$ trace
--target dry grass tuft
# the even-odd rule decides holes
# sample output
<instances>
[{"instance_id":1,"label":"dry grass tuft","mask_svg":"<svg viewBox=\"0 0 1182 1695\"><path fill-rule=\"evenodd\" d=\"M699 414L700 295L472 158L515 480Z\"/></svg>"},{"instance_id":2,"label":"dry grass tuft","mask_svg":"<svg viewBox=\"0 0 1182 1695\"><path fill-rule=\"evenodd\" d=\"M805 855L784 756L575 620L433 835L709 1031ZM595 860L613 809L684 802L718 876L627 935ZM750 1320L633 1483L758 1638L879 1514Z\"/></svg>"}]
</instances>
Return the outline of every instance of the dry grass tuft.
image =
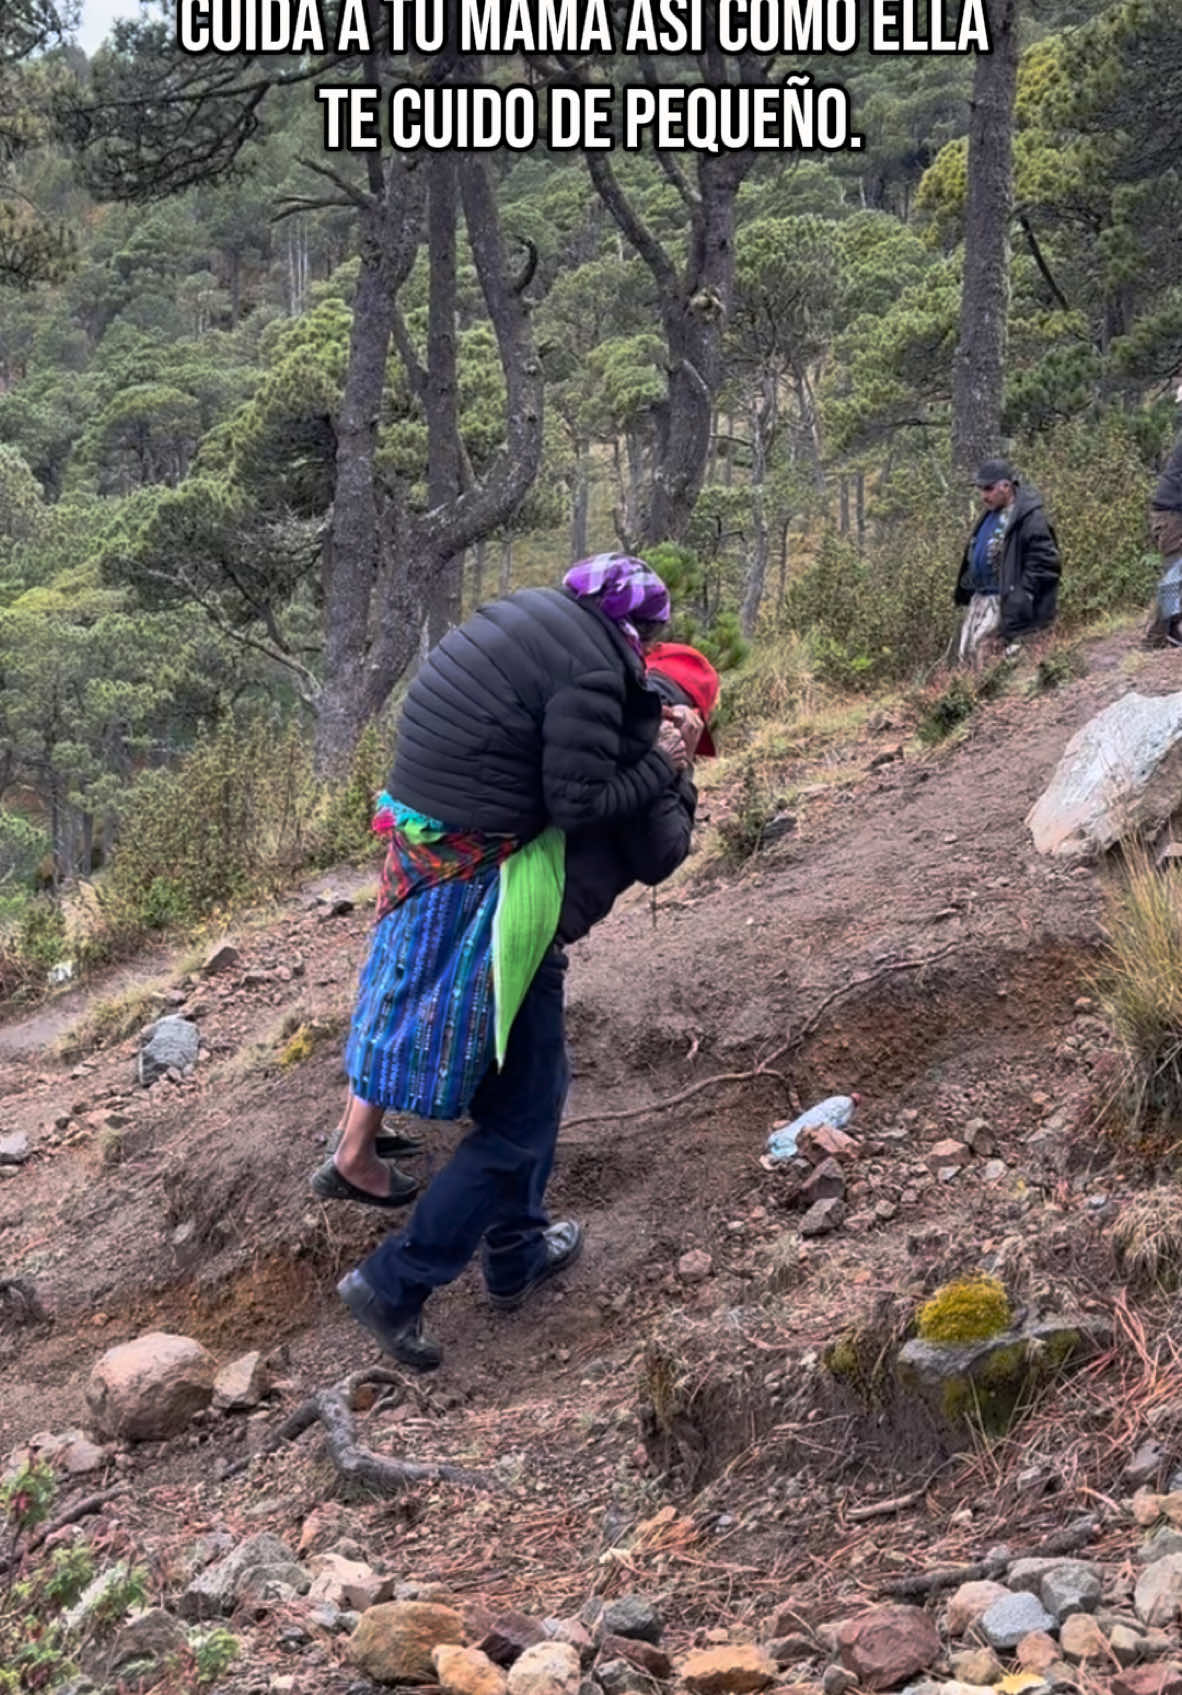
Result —
<instances>
[{"instance_id":1,"label":"dry grass tuft","mask_svg":"<svg viewBox=\"0 0 1182 1695\"><path fill-rule=\"evenodd\" d=\"M59 1038L58 1049L62 1058L71 1059L124 1041L160 1016L165 1004L165 992L169 979L154 982L134 984L119 995L95 1001L79 1021Z\"/></svg>"},{"instance_id":2,"label":"dry grass tuft","mask_svg":"<svg viewBox=\"0 0 1182 1695\"><path fill-rule=\"evenodd\" d=\"M1174 1291L1182 1278L1182 1192L1172 1188L1159 1188L1142 1195L1123 1209L1114 1227L1113 1242L1118 1268L1132 1287Z\"/></svg>"},{"instance_id":3,"label":"dry grass tuft","mask_svg":"<svg viewBox=\"0 0 1182 1695\"><path fill-rule=\"evenodd\" d=\"M1121 1084L1128 1108L1120 1119L1134 1139L1175 1142L1182 1124L1182 885L1172 871L1158 871L1144 843L1127 844L1122 882L1108 897L1106 955L1095 986L1123 1053Z\"/></svg>"}]
</instances>

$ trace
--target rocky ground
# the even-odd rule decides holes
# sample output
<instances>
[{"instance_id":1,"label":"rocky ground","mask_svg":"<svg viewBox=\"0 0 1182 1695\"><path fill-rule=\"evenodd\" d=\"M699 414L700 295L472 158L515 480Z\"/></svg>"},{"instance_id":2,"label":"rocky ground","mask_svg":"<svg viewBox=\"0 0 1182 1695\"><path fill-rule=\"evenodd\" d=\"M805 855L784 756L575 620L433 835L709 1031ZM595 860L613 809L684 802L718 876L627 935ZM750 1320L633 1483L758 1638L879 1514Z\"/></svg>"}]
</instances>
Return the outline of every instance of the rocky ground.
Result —
<instances>
[{"instance_id":1,"label":"rocky ground","mask_svg":"<svg viewBox=\"0 0 1182 1695\"><path fill-rule=\"evenodd\" d=\"M767 1688L884 1689L926 1682L1020 1690L1111 1685L1121 1695L1172 1689L1182 1658L1182 1382L1171 1301L1132 1265L1128 1219L1146 1206L1166 1263L1173 1194L1096 1127L1114 1061L1093 985L1108 870L1039 858L1023 822L1075 729L1132 685L1152 695L1176 686L1172 654L1131 662L1127 636L1092 646L1087 674L1042 697L1018 690L982 708L958 746L921 751L902 708L824 752L850 780L810 784L810 750L781 759L797 827L736 872L700 862L657 899L634 895L572 958L569 1022L577 1072L552 1197L588 1225L580 1269L517 1316L492 1314L471 1274L439 1298L432 1322L447 1357L432 1380L385 1372L333 1297L334 1279L381 1235L379 1214L313 1202L306 1187L341 1104L340 1041L368 923L362 879L333 878L190 960L157 958L158 990L135 1024L172 1015L180 1042L154 1077L139 1030L87 1052L57 1048L53 1006L0 1032L0 1452L47 1454L60 1477L53 1517L92 1507L42 1544L88 1542L105 1571L131 1559L146 1571L150 1611L114 1633L77 1624L85 1671L102 1690L128 1686L187 1689L200 1677L188 1634L222 1623L239 1638L239 1656L209 1688L339 1692L424 1683L457 1694L581 1695L727 1694ZM940 1384L899 1371L919 1307L945 1282L977 1271L996 1275L1010 1300L1004 1351L964 1363L978 1412L997 1391L997 1361L1021 1360L1016 1392L1026 1409L1004 1436L972 1439ZM762 1160L769 1129L822 1095L859 1095L847 1138L821 1137L778 1167ZM117 1350L152 1332L188 1339L188 1353L137 1362ZM425 1175L460 1131L431 1126ZM717 819L734 802L725 783L704 798Z\"/></svg>"}]
</instances>

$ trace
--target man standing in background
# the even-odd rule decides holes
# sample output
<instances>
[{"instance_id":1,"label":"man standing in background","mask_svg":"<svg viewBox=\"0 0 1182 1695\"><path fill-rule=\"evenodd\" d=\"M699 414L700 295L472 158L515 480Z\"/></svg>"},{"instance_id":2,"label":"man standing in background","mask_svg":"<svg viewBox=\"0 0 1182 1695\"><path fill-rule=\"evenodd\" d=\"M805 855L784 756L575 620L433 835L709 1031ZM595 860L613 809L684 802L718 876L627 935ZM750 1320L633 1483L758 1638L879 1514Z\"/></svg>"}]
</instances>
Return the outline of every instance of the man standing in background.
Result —
<instances>
[{"instance_id":1,"label":"man standing in background","mask_svg":"<svg viewBox=\"0 0 1182 1695\"><path fill-rule=\"evenodd\" d=\"M960 663L977 665L991 637L1006 644L1049 626L1055 618L1061 564L1055 533L1044 511L1042 497L1033 485L1023 484L1014 468L1004 458L985 460L974 479L984 508L966 545L955 589L955 603L968 608L959 636Z\"/></svg>"},{"instance_id":2,"label":"man standing in background","mask_svg":"<svg viewBox=\"0 0 1182 1695\"><path fill-rule=\"evenodd\" d=\"M1182 432L1177 437L1166 465L1159 479L1150 504L1149 527L1154 546L1161 557L1162 573L1158 584L1156 607L1145 639L1152 646L1182 646ZM1175 398L1182 406L1182 383L1178 383Z\"/></svg>"}]
</instances>

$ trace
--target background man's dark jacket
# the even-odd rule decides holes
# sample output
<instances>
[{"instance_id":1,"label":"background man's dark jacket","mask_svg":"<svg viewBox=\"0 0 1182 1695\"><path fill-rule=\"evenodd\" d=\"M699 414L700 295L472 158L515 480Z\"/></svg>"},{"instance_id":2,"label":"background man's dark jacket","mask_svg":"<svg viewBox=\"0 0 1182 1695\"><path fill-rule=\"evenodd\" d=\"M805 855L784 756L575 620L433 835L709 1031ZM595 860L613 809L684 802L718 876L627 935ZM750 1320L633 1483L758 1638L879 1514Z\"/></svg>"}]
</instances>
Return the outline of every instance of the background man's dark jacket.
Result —
<instances>
[{"instance_id":1,"label":"background man's dark jacket","mask_svg":"<svg viewBox=\"0 0 1182 1695\"><path fill-rule=\"evenodd\" d=\"M1002 636L1016 636L1051 625L1055 617L1061 565L1056 536L1044 510L1041 494L1032 485L1018 484L1015 493L1015 505L995 568L1002 597ZM971 558L973 541L982 524L995 521L996 514L986 509L974 527L962 558L954 597L957 605L967 605L972 597Z\"/></svg>"},{"instance_id":2,"label":"background man's dark jacket","mask_svg":"<svg viewBox=\"0 0 1182 1695\"><path fill-rule=\"evenodd\" d=\"M388 786L395 799L451 827L531 838L552 823L567 832L636 814L675 784L673 765L654 746L660 723L661 699L646 683L642 662L614 625L595 608L555 589L526 589L485 606L442 638L412 681L401 716L394 767Z\"/></svg>"}]
</instances>

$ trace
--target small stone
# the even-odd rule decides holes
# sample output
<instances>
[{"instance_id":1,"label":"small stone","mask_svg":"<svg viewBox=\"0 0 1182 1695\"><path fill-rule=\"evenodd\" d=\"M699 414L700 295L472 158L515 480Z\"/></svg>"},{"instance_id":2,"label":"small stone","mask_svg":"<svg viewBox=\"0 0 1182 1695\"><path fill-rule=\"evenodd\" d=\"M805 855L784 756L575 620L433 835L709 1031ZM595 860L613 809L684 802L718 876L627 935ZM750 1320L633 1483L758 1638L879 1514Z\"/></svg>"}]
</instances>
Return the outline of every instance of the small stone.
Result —
<instances>
[{"instance_id":1,"label":"small stone","mask_svg":"<svg viewBox=\"0 0 1182 1695\"><path fill-rule=\"evenodd\" d=\"M1145 1624L1159 1626L1171 1625L1178 1616L1179 1604L1182 1599L1182 1554L1170 1554L1146 1567L1137 1581L1134 1593L1134 1607L1137 1617Z\"/></svg>"},{"instance_id":2,"label":"small stone","mask_svg":"<svg viewBox=\"0 0 1182 1695\"><path fill-rule=\"evenodd\" d=\"M813 1171L801 1187L801 1195L808 1206L820 1201L843 1197L845 1193L845 1178L838 1161L832 1158L825 1158Z\"/></svg>"},{"instance_id":3,"label":"small stone","mask_svg":"<svg viewBox=\"0 0 1182 1695\"><path fill-rule=\"evenodd\" d=\"M308 1599L314 1602L326 1602L338 1609L363 1612L374 1605L391 1600L395 1580L379 1576L367 1564L347 1558L337 1552L323 1552L312 1556L307 1565L312 1581Z\"/></svg>"},{"instance_id":4,"label":"small stone","mask_svg":"<svg viewBox=\"0 0 1182 1695\"><path fill-rule=\"evenodd\" d=\"M545 1630L539 1622L523 1614L511 1611L497 1616L478 1644L481 1650L498 1665L509 1666L529 1647L547 1640Z\"/></svg>"},{"instance_id":5,"label":"small stone","mask_svg":"<svg viewBox=\"0 0 1182 1695\"><path fill-rule=\"evenodd\" d=\"M601 1689L604 1695L658 1695L659 1686L628 1660L599 1660L596 1665L592 1687Z\"/></svg>"},{"instance_id":6,"label":"small stone","mask_svg":"<svg viewBox=\"0 0 1182 1695\"><path fill-rule=\"evenodd\" d=\"M855 1674L839 1665L834 1664L826 1668L822 1680L823 1695L848 1695L849 1691L857 1687L858 1680Z\"/></svg>"},{"instance_id":7,"label":"small stone","mask_svg":"<svg viewBox=\"0 0 1182 1695\"><path fill-rule=\"evenodd\" d=\"M989 1159L982 1168L982 1177L985 1182L992 1185L1004 1178L1008 1169L1003 1159Z\"/></svg>"},{"instance_id":8,"label":"small stone","mask_svg":"<svg viewBox=\"0 0 1182 1695\"><path fill-rule=\"evenodd\" d=\"M1060 1627L1060 1650L1064 1657L1073 1664L1087 1659L1107 1658L1107 1638L1102 1628L1092 1614L1082 1612L1071 1615L1064 1619Z\"/></svg>"},{"instance_id":9,"label":"small stone","mask_svg":"<svg viewBox=\"0 0 1182 1695\"><path fill-rule=\"evenodd\" d=\"M956 1680L978 1686L992 1685L1002 1676L1001 1664L989 1648L976 1648L953 1653L950 1657L951 1668Z\"/></svg>"},{"instance_id":10,"label":"small stone","mask_svg":"<svg viewBox=\"0 0 1182 1695\"><path fill-rule=\"evenodd\" d=\"M186 1646L187 1638L184 1626L163 1608L155 1607L133 1614L121 1627L115 1637L107 1664L111 1673L134 1660L164 1661L170 1656L179 1654Z\"/></svg>"},{"instance_id":11,"label":"small stone","mask_svg":"<svg viewBox=\"0 0 1182 1695\"><path fill-rule=\"evenodd\" d=\"M601 1650L605 1657L611 1659L625 1659L662 1682L671 1676L672 1667L670 1659L663 1649L643 1639L606 1635L602 1641Z\"/></svg>"},{"instance_id":12,"label":"small stone","mask_svg":"<svg viewBox=\"0 0 1182 1695\"><path fill-rule=\"evenodd\" d=\"M800 1221L799 1232L802 1237L812 1237L830 1233L839 1228L845 1217L845 1203L837 1197L819 1200L811 1206Z\"/></svg>"},{"instance_id":13,"label":"small stone","mask_svg":"<svg viewBox=\"0 0 1182 1695\"><path fill-rule=\"evenodd\" d=\"M1114 1677L1111 1684L1112 1695L1182 1695L1182 1666L1171 1660L1145 1665L1123 1671Z\"/></svg>"},{"instance_id":14,"label":"small stone","mask_svg":"<svg viewBox=\"0 0 1182 1695\"><path fill-rule=\"evenodd\" d=\"M1146 1647L1145 1639L1137 1631L1126 1625L1118 1624L1113 1626L1109 1634L1109 1644L1122 1667L1127 1667L1134 1664L1144 1656Z\"/></svg>"},{"instance_id":15,"label":"small stone","mask_svg":"<svg viewBox=\"0 0 1182 1695\"><path fill-rule=\"evenodd\" d=\"M554 1620L551 1634L554 1639L565 1642L575 1648L584 1667L589 1666L595 1658L596 1650L595 1641L587 1627L576 1616Z\"/></svg>"},{"instance_id":16,"label":"small stone","mask_svg":"<svg viewBox=\"0 0 1182 1695\"><path fill-rule=\"evenodd\" d=\"M1162 1516L1163 1495L1142 1487L1134 1493L1131 1504L1134 1521L1143 1528L1151 1528Z\"/></svg>"},{"instance_id":17,"label":"small stone","mask_svg":"<svg viewBox=\"0 0 1182 1695\"><path fill-rule=\"evenodd\" d=\"M608 1603L603 1610L601 1621L605 1634L642 1640L659 1645L663 1628L661 1617L652 1603L639 1595L626 1595Z\"/></svg>"},{"instance_id":18,"label":"small stone","mask_svg":"<svg viewBox=\"0 0 1182 1695\"><path fill-rule=\"evenodd\" d=\"M1041 1599L1047 1610L1058 1622L1072 1614L1094 1612L1100 1603L1102 1595L1102 1583L1099 1573L1092 1567L1081 1562L1071 1562L1055 1568L1043 1577L1040 1590Z\"/></svg>"},{"instance_id":19,"label":"small stone","mask_svg":"<svg viewBox=\"0 0 1182 1695\"><path fill-rule=\"evenodd\" d=\"M935 1144L928 1152L927 1162L931 1170L958 1169L967 1164L971 1156L969 1148L962 1142L951 1139L943 1139Z\"/></svg>"},{"instance_id":20,"label":"small stone","mask_svg":"<svg viewBox=\"0 0 1182 1695\"><path fill-rule=\"evenodd\" d=\"M238 963L240 956L239 950L227 941L213 948L206 958L202 969L203 975L210 976L230 969Z\"/></svg>"},{"instance_id":21,"label":"small stone","mask_svg":"<svg viewBox=\"0 0 1182 1695\"><path fill-rule=\"evenodd\" d=\"M993 1156L996 1152L996 1142L988 1121L982 1118L975 1118L965 1124L963 1134L964 1143L978 1156Z\"/></svg>"},{"instance_id":22,"label":"small stone","mask_svg":"<svg viewBox=\"0 0 1182 1695\"><path fill-rule=\"evenodd\" d=\"M704 1281L712 1275L713 1261L711 1255L703 1249L690 1249L679 1258L677 1270L680 1278L685 1284L696 1284Z\"/></svg>"},{"instance_id":23,"label":"small stone","mask_svg":"<svg viewBox=\"0 0 1182 1695\"><path fill-rule=\"evenodd\" d=\"M262 1354L256 1350L240 1357L219 1370L214 1381L213 1406L226 1411L251 1409L259 1404L269 1388L269 1373L264 1363Z\"/></svg>"},{"instance_id":24,"label":"small stone","mask_svg":"<svg viewBox=\"0 0 1182 1695\"><path fill-rule=\"evenodd\" d=\"M768 1654L780 1667L792 1665L800 1661L816 1659L817 1655L817 1646L809 1636L799 1633L791 1633L772 1639L765 1646Z\"/></svg>"},{"instance_id":25,"label":"small stone","mask_svg":"<svg viewBox=\"0 0 1182 1695\"><path fill-rule=\"evenodd\" d=\"M941 1654L940 1641L930 1617L919 1607L899 1605L878 1607L837 1626L837 1639L842 1663L856 1675L862 1687L874 1691L891 1689L934 1664Z\"/></svg>"},{"instance_id":26,"label":"small stone","mask_svg":"<svg viewBox=\"0 0 1182 1695\"><path fill-rule=\"evenodd\" d=\"M1047 1632L1041 1630L1028 1633L1016 1646L1016 1658L1019 1666L1024 1670L1041 1673L1059 1657L1059 1646Z\"/></svg>"},{"instance_id":27,"label":"small stone","mask_svg":"<svg viewBox=\"0 0 1182 1695\"><path fill-rule=\"evenodd\" d=\"M1012 1591L1001 1583L988 1580L965 1582L954 1593L947 1604L946 1625L950 1637L961 1637L979 1622L990 1606L1010 1595ZM990 1681L986 1679L968 1678L964 1681Z\"/></svg>"},{"instance_id":28,"label":"small stone","mask_svg":"<svg viewBox=\"0 0 1182 1695\"><path fill-rule=\"evenodd\" d=\"M678 1677L694 1695L750 1695L775 1683L778 1675L776 1666L764 1650L754 1645L733 1643L696 1651L688 1656L678 1668Z\"/></svg>"},{"instance_id":29,"label":"small stone","mask_svg":"<svg viewBox=\"0 0 1182 1695\"><path fill-rule=\"evenodd\" d=\"M508 1695L578 1695L581 1678L581 1667L578 1653L570 1644L548 1640L528 1646L509 1670L507 1682Z\"/></svg>"},{"instance_id":30,"label":"small stone","mask_svg":"<svg viewBox=\"0 0 1182 1695\"><path fill-rule=\"evenodd\" d=\"M1150 1485L1158 1478L1169 1457L1162 1444L1152 1437L1141 1443L1126 1465L1122 1474L1125 1480L1135 1486Z\"/></svg>"},{"instance_id":31,"label":"small stone","mask_svg":"<svg viewBox=\"0 0 1182 1695\"><path fill-rule=\"evenodd\" d=\"M803 1128L798 1135L798 1150L815 1165L820 1164L829 1158L845 1162L853 1161L860 1153L860 1143L845 1131L827 1125L814 1128Z\"/></svg>"},{"instance_id":32,"label":"small stone","mask_svg":"<svg viewBox=\"0 0 1182 1695\"><path fill-rule=\"evenodd\" d=\"M990 1646L1000 1653L1014 1649L1021 1640L1032 1632L1053 1630L1056 1622L1045 1610L1037 1597L1029 1593L1016 1593L997 1600L983 1615L980 1626Z\"/></svg>"},{"instance_id":33,"label":"small stone","mask_svg":"<svg viewBox=\"0 0 1182 1695\"><path fill-rule=\"evenodd\" d=\"M19 1132L0 1138L0 1165L17 1166L24 1164L29 1159L31 1150L28 1137L24 1132Z\"/></svg>"},{"instance_id":34,"label":"small stone","mask_svg":"<svg viewBox=\"0 0 1182 1695\"><path fill-rule=\"evenodd\" d=\"M432 1658L443 1695L506 1695L507 1681L505 1673L478 1649L446 1644L434 1648Z\"/></svg>"}]
</instances>

